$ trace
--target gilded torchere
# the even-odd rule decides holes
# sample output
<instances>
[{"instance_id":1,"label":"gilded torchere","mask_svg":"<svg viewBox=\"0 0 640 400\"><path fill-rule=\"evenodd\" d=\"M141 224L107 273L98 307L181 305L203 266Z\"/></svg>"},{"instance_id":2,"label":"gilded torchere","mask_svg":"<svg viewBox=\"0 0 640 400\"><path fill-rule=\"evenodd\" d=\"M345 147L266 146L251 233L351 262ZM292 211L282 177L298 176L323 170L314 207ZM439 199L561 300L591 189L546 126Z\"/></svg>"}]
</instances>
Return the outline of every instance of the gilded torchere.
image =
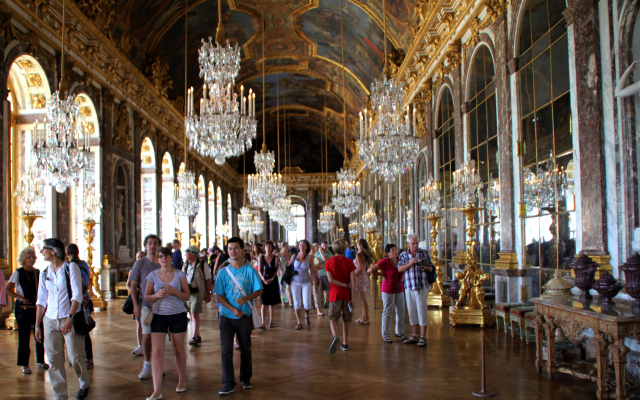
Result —
<instances>
[{"instance_id":1,"label":"gilded torchere","mask_svg":"<svg viewBox=\"0 0 640 400\"><path fill-rule=\"evenodd\" d=\"M32 244L34 237L32 230L33 225L36 220L43 217L32 214L28 214L24 215L20 215L19 218L23 220L27 228L27 232L24 236L25 240L27 243L29 247L33 247Z\"/></svg>"},{"instance_id":2,"label":"gilded torchere","mask_svg":"<svg viewBox=\"0 0 640 400\"><path fill-rule=\"evenodd\" d=\"M90 290L90 295L95 308L102 310L106 310L106 304L103 300L103 296L100 285L101 268L99 263L96 264L95 268L92 268L93 256L93 249L92 244L94 237L92 233L94 227L99 223L89 220L82 223L87 233L86 240L88 245L87 250L87 263L89 267L90 275L90 285L93 290Z\"/></svg>"},{"instance_id":3,"label":"gilded torchere","mask_svg":"<svg viewBox=\"0 0 640 400\"><path fill-rule=\"evenodd\" d=\"M428 293L427 304L430 305L442 307L449 306L451 303L451 299L445 292L443 288L443 263L438 258L437 240L436 239L438 234L437 227L438 221L443 218L435 214L431 214L424 218L429 221L431 228L430 235L432 239L431 243L431 258L436 270L437 279Z\"/></svg>"}]
</instances>

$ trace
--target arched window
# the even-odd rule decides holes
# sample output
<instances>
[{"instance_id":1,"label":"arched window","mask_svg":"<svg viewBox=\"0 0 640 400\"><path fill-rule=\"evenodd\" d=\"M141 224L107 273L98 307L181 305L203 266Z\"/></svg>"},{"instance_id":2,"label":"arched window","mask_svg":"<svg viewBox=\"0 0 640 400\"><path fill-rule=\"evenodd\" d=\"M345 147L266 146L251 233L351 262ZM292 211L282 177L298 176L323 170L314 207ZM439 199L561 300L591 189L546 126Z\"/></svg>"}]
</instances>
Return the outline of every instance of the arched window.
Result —
<instances>
[{"instance_id":1,"label":"arched window","mask_svg":"<svg viewBox=\"0 0 640 400\"><path fill-rule=\"evenodd\" d=\"M436 179L440 182L441 187L442 205L444 213L441 223L441 230L439 236L439 257L446 267L451 262L457 249L457 237L454 229L457 219L456 213L453 203L453 194L450 189L452 180L452 174L456 169L456 162L454 118L453 114L454 108L452 94L449 87L444 87L438 106L436 138L437 145L436 150L435 160L437 160L437 169L438 175Z\"/></svg>"},{"instance_id":2,"label":"arched window","mask_svg":"<svg viewBox=\"0 0 640 400\"><path fill-rule=\"evenodd\" d=\"M232 223L233 225L232 210L232 202L231 195L229 192L227 195L227 218L226 222L227 222L230 228L231 232L233 232L233 228ZM230 234L233 236L233 233Z\"/></svg>"},{"instance_id":3,"label":"arched window","mask_svg":"<svg viewBox=\"0 0 640 400\"><path fill-rule=\"evenodd\" d=\"M293 245L298 241L306 238L306 211L305 207L299 204L294 204L291 208L291 212L296 222L296 231L286 231L287 242L292 245Z\"/></svg>"},{"instance_id":4,"label":"arched window","mask_svg":"<svg viewBox=\"0 0 640 400\"><path fill-rule=\"evenodd\" d=\"M142 141L141 156L141 183L142 205L142 239L151 234L157 234L158 231L157 226L156 178L155 150L151 141L148 137Z\"/></svg>"},{"instance_id":5,"label":"arched window","mask_svg":"<svg viewBox=\"0 0 640 400\"><path fill-rule=\"evenodd\" d=\"M495 83L492 78L495 74L493 59L489 48L485 45L480 45L476 52L470 70L468 82L468 103L469 107L468 146L470 156L476 163L480 177L485 184L484 190L486 195L488 186L499 178L498 157L498 140ZM485 272L489 272L497 257L499 238L498 212L492 212L486 209L476 216L477 229L476 238L478 245L477 259Z\"/></svg>"},{"instance_id":6,"label":"arched window","mask_svg":"<svg viewBox=\"0 0 640 400\"><path fill-rule=\"evenodd\" d=\"M216 211L215 192L213 182L209 181L207 193L208 195L208 243L209 247L213 247L215 243L215 227L216 221L215 217Z\"/></svg>"},{"instance_id":7,"label":"arched window","mask_svg":"<svg viewBox=\"0 0 640 400\"><path fill-rule=\"evenodd\" d=\"M200 248L205 247L207 242L206 219L206 201L205 183L204 178L201 174L198 179L198 196L199 210L195 217L193 226L194 230L194 234L197 233L201 234L200 241Z\"/></svg>"},{"instance_id":8,"label":"arched window","mask_svg":"<svg viewBox=\"0 0 640 400\"><path fill-rule=\"evenodd\" d=\"M8 164L10 197L7 201L11 211L10 215L18 216L24 213L13 195L17 185L27 169L36 162L32 154L32 134L34 130L34 124L20 122L27 120L39 122L38 131L42 131L42 124L46 115L46 102L51 96L51 92L45 72L36 59L28 55L22 55L15 60L10 69L7 84L9 94L7 98L11 115L9 119L9 136L8 140L9 150ZM40 218L35 221L32 228L34 238L32 245L38 255L42 247L43 239L53 236L53 218L55 205L53 199L53 189L49 186L44 186L45 201L35 212ZM15 260L18 254L27 244L24 239L27 229L24 223L17 218L12 218L7 222L11 240L8 255L9 260ZM39 256L35 265L37 269L44 269L48 264Z\"/></svg>"},{"instance_id":9,"label":"arched window","mask_svg":"<svg viewBox=\"0 0 640 400\"><path fill-rule=\"evenodd\" d=\"M520 114L522 187L523 199L527 206L527 212L524 218L524 240L527 265L542 267L540 285L544 285L552 276L555 267L566 268L575 254L575 210L573 198L573 179L568 179L565 197L557 185L550 190L555 194L548 204L539 204L540 198L532 183L534 177L543 171L548 172L572 168L573 153L571 131L571 118L567 29L563 14L566 4L564 0L535 0L525 4L519 36L518 61L518 82Z\"/></svg>"},{"instance_id":10,"label":"arched window","mask_svg":"<svg viewBox=\"0 0 640 400\"><path fill-rule=\"evenodd\" d=\"M222 241L222 236L221 227L223 223L223 211L222 198L221 189L219 185L216 189L216 235L218 243L218 246L222 246L223 242Z\"/></svg>"},{"instance_id":11,"label":"arched window","mask_svg":"<svg viewBox=\"0 0 640 400\"><path fill-rule=\"evenodd\" d=\"M170 243L176 237L176 233L174 199L174 172L172 159L168 152L164 154L162 161L162 209L160 214L161 218L162 236L162 241L163 245Z\"/></svg>"}]
</instances>

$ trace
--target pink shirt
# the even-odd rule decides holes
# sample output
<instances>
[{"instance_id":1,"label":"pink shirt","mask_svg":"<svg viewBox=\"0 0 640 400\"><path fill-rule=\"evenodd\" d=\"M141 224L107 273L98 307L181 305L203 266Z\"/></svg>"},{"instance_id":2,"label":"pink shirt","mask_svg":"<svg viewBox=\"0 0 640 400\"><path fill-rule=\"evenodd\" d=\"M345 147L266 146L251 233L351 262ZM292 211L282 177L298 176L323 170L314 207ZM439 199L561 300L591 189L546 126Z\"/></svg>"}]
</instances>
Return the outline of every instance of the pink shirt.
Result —
<instances>
[{"instance_id":1,"label":"pink shirt","mask_svg":"<svg viewBox=\"0 0 640 400\"><path fill-rule=\"evenodd\" d=\"M398 267L394 265L390 258L386 257L379 262L377 264L384 278L382 284L381 291L385 293L394 294L400 293L404 291L403 282L404 272L399 272Z\"/></svg>"}]
</instances>

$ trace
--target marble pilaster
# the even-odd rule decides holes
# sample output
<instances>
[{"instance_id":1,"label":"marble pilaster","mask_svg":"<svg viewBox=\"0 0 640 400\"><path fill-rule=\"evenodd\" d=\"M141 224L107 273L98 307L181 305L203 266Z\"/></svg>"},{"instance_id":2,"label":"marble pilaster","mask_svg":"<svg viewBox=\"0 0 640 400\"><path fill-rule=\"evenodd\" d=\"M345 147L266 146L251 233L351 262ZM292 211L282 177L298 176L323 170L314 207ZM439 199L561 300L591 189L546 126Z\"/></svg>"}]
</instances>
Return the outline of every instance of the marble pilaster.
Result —
<instances>
[{"instance_id":1,"label":"marble pilaster","mask_svg":"<svg viewBox=\"0 0 640 400\"><path fill-rule=\"evenodd\" d=\"M102 198L102 219L105 223L100 224L100 230L102 228L103 254L116 256L117 253L114 241L113 221L114 219L113 210L114 206L113 169L112 141L113 135L113 102L114 98L110 91L103 90L102 95L102 108L103 117L101 121L102 126L100 130L102 135L101 146L103 155L102 160L102 193L106 194Z\"/></svg>"}]
</instances>

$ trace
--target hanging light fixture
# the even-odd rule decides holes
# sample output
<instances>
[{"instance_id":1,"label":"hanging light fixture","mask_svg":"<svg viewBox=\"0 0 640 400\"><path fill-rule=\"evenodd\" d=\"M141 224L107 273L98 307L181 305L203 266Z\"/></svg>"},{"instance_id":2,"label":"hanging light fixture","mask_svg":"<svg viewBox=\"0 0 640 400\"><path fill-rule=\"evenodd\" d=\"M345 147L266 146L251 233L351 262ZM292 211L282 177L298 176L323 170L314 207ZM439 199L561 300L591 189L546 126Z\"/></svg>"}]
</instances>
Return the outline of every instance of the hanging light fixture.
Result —
<instances>
[{"instance_id":1,"label":"hanging light fixture","mask_svg":"<svg viewBox=\"0 0 640 400\"><path fill-rule=\"evenodd\" d=\"M245 167L246 159L243 153L243 206L240 211L242 212L238 216L238 229L243 232L248 232L252 229L253 216L250 211L248 207L246 207L246 187L244 177L246 174Z\"/></svg>"},{"instance_id":2,"label":"hanging light fixture","mask_svg":"<svg viewBox=\"0 0 640 400\"><path fill-rule=\"evenodd\" d=\"M273 173L275 154L267 150L266 141L266 111L265 94L266 90L265 79L265 66L266 62L265 51L265 44L266 36L264 18L264 0L262 2L262 30L263 84L262 90L263 102L263 141L261 153L255 152L254 161L257 173L249 176L248 191L249 201L254 205L267 211L276 203L277 199L286 195L286 188L281 182L281 175Z\"/></svg>"},{"instance_id":3,"label":"hanging light fixture","mask_svg":"<svg viewBox=\"0 0 640 400\"><path fill-rule=\"evenodd\" d=\"M35 122L32 134L33 152L36 158L35 167L40 170L45 184L54 186L58 193L63 193L69 187L77 183L81 172L89 163L90 144L89 140L90 132L83 124L78 123L79 108L72 94L64 98L67 91L67 85L64 75L64 65L66 2L63 0L61 36L61 72L59 88L47 101L46 108L47 117L44 122L42 134L38 129L38 121Z\"/></svg>"},{"instance_id":4,"label":"hanging light fixture","mask_svg":"<svg viewBox=\"0 0 640 400\"><path fill-rule=\"evenodd\" d=\"M264 221L262 221L260 216L261 215L257 214L251 224L251 231L255 236L262 234L264 229Z\"/></svg>"},{"instance_id":5,"label":"hanging light fixture","mask_svg":"<svg viewBox=\"0 0 640 400\"><path fill-rule=\"evenodd\" d=\"M441 195L439 187L439 183L434 180L433 176L430 176L424 187L420 188L420 194L419 196L421 208L424 211L429 215L433 215L437 213L441 198Z\"/></svg>"},{"instance_id":6,"label":"hanging light fixture","mask_svg":"<svg viewBox=\"0 0 640 400\"><path fill-rule=\"evenodd\" d=\"M359 150L360 156L373 173L377 173L385 178L385 182L390 183L394 182L397 175L404 172L412 167L418 154L419 146L419 140L416 136L416 109L414 105L412 119L409 105L406 109L406 114L403 104L405 82L390 77L388 64L386 18L386 2L383 0L384 24L384 65L382 81L377 79L372 83L370 99L372 106L372 111L364 110L364 115L360 112L360 129Z\"/></svg>"},{"instance_id":7,"label":"hanging light fixture","mask_svg":"<svg viewBox=\"0 0 640 400\"><path fill-rule=\"evenodd\" d=\"M38 211L42 211L45 204L44 185L38 173L38 170L33 167L29 167L22 175L15 188L14 196L17 200L18 204L22 209L23 215L33 215Z\"/></svg>"},{"instance_id":8,"label":"hanging light fixture","mask_svg":"<svg viewBox=\"0 0 640 400\"><path fill-rule=\"evenodd\" d=\"M375 211L371 206L369 203L367 212L363 215L362 220L362 224L363 228L367 231L371 231L376 229L378 225L378 219Z\"/></svg>"},{"instance_id":9,"label":"hanging light fixture","mask_svg":"<svg viewBox=\"0 0 640 400\"><path fill-rule=\"evenodd\" d=\"M344 130L343 134L344 138L344 155L345 165L337 174L337 182L333 183L333 206L336 212L340 213L349 218L353 213L357 212L363 199L359 196L360 183L356 181L356 172L346 167L347 153L347 116L345 90L346 81L345 76L344 43L343 14L343 1L341 0L341 8L340 12L341 26L342 67L342 86L344 122Z\"/></svg>"},{"instance_id":10,"label":"hanging light fixture","mask_svg":"<svg viewBox=\"0 0 640 400\"><path fill-rule=\"evenodd\" d=\"M333 229L336 225L335 218L335 214L328 200L328 190L325 190L325 205L323 206L323 210L320 214L320 218L318 221L318 228L321 233L326 233ZM328 135L325 135L327 127L326 115L325 113L324 133L321 137L321 150L324 146L324 153L325 157L324 162L324 167L323 188L326 181L326 175L328 175ZM325 109L326 107L326 90L325 90L324 97ZM323 139L325 139L325 147L322 143Z\"/></svg>"},{"instance_id":11,"label":"hanging light fixture","mask_svg":"<svg viewBox=\"0 0 640 400\"><path fill-rule=\"evenodd\" d=\"M186 94L187 112L185 119L185 130L190 142L190 147L205 157L212 157L218 165L224 165L226 158L238 156L248 150L252 145L252 141L256 136L257 122L255 118L255 95L250 88L247 97L244 96L244 87L241 86L239 97L234 91L235 81L240 69L240 48L237 43L233 46L226 40L222 23L221 0L218 0L218 14L219 22L216 33L215 44L210 36L208 42L202 39L202 46L199 50L200 78L204 78L203 96L200 102L200 112L198 116L194 111L194 98L193 87Z\"/></svg>"},{"instance_id":12,"label":"hanging light fixture","mask_svg":"<svg viewBox=\"0 0 640 400\"><path fill-rule=\"evenodd\" d=\"M190 217L196 215L199 210L199 201L197 193L197 187L195 183L195 176L194 172L188 170L188 154L186 142L187 136L185 131L184 142L184 168L178 171L178 183L175 187L175 209L176 215ZM185 99L187 92L187 51L188 47L187 40L187 3L185 3ZM186 103L185 105L185 114L188 114Z\"/></svg>"}]
</instances>

